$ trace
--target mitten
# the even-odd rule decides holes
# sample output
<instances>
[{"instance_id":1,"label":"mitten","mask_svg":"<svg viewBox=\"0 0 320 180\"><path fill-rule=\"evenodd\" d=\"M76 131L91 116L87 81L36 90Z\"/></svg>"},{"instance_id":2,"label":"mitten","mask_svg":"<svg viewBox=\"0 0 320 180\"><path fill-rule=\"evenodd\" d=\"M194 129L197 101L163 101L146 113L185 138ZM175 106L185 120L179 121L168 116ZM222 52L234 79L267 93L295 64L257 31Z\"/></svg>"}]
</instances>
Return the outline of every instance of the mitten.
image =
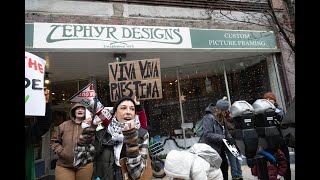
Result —
<instances>
[{"instance_id":1,"label":"mitten","mask_svg":"<svg viewBox=\"0 0 320 180\"><path fill-rule=\"evenodd\" d=\"M84 128L81 135L80 134L79 141L77 143L82 146L88 144L92 143L94 139L94 136L95 128L91 126L90 127Z\"/></svg>"},{"instance_id":2,"label":"mitten","mask_svg":"<svg viewBox=\"0 0 320 180\"><path fill-rule=\"evenodd\" d=\"M131 129L126 131L123 131L124 138L124 142L126 145L126 152L128 157L136 157L139 153L138 136L138 130L134 128Z\"/></svg>"}]
</instances>

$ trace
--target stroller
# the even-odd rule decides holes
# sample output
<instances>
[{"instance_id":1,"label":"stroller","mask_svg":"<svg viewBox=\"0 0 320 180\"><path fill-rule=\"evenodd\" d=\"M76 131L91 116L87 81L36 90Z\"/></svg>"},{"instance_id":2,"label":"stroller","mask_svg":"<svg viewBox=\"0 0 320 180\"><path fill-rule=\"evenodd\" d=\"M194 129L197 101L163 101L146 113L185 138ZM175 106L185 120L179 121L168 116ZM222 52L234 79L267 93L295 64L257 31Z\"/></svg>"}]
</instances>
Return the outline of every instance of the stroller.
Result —
<instances>
[{"instance_id":1,"label":"stroller","mask_svg":"<svg viewBox=\"0 0 320 180\"><path fill-rule=\"evenodd\" d=\"M158 178L162 178L166 175L164 171L164 161L160 158L158 157L160 152L161 152L165 149L163 149L163 144L160 140L160 136L156 136L153 138L151 138L149 145L149 149L151 160L151 164L153 175L154 177Z\"/></svg>"}]
</instances>

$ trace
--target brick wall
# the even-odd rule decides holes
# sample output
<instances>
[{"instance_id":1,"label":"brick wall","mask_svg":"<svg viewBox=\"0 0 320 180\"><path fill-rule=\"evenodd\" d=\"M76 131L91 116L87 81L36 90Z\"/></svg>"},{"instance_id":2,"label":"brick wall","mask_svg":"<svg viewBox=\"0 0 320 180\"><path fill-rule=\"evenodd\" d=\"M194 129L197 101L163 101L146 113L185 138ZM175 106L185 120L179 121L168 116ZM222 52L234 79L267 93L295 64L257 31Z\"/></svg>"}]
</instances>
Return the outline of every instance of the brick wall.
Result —
<instances>
[{"instance_id":1,"label":"brick wall","mask_svg":"<svg viewBox=\"0 0 320 180\"><path fill-rule=\"evenodd\" d=\"M81 16L65 15L51 14L29 13L25 13L25 22L28 23L38 22L55 23L64 23L87 24L99 24L122 25L147 26L157 26L180 27L185 27L211 29L231 29L238 30L236 29L243 30L266 30L265 27L258 26L238 23L228 23L230 24L215 22L211 20L191 20L171 19L149 18L130 18L114 17L110 18L89 16Z\"/></svg>"}]
</instances>

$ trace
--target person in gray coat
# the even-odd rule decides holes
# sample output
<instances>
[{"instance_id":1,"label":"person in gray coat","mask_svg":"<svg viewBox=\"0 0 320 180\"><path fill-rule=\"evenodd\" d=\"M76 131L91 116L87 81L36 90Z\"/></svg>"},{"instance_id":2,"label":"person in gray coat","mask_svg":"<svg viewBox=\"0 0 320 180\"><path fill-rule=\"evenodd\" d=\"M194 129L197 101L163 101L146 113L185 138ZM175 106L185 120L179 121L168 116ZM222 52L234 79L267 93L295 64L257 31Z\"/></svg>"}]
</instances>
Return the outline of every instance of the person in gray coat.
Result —
<instances>
[{"instance_id":1,"label":"person in gray coat","mask_svg":"<svg viewBox=\"0 0 320 180\"><path fill-rule=\"evenodd\" d=\"M228 163L226 155L227 148L226 148L222 139L227 139L230 145L235 144L235 140L232 137L228 131L224 122L228 115L227 112L230 106L230 104L227 100L223 99L220 99L215 105L211 103L205 110L206 114L212 114L204 116L203 123L203 135L200 141L209 145L218 152L221 158L222 158L221 171L222 171L224 180L228 180Z\"/></svg>"}]
</instances>

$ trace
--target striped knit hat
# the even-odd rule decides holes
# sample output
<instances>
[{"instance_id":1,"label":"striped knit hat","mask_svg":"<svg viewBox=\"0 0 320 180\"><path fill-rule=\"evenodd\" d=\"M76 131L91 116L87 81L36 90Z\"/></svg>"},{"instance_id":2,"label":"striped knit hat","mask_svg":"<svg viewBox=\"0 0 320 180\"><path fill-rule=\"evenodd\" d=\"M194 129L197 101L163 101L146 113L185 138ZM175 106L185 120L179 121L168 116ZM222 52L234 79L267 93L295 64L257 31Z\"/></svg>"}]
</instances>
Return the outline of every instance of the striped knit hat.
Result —
<instances>
[{"instance_id":1,"label":"striped knit hat","mask_svg":"<svg viewBox=\"0 0 320 180\"><path fill-rule=\"evenodd\" d=\"M227 97L224 96L223 98L218 101L217 100L216 106L218 109L223 110L228 110L229 108L229 101L227 101Z\"/></svg>"}]
</instances>

